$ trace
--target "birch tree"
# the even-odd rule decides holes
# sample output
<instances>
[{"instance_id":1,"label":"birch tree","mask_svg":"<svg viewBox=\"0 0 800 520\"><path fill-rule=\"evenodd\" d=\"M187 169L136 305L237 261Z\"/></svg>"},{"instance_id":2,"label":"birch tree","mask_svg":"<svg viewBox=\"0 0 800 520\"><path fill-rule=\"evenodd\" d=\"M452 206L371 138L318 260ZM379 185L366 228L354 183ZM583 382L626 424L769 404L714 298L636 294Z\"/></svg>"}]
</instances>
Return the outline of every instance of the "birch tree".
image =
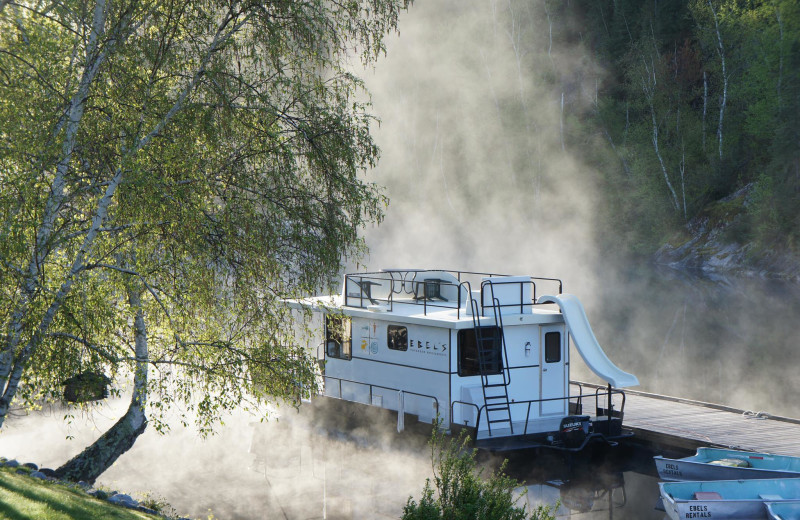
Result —
<instances>
[{"instance_id":1,"label":"birch tree","mask_svg":"<svg viewBox=\"0 0 800 520\"><path fill-rule=\"evenodd\" d=\"M722 159L723 153L723 124L725 109L727 104L728 92L728 74L726 66L725 51L723 44L718 17L711 0L708 0L707 2L713 18L717 44L717 52L720 59L722 80L723 84L720 102L717 134L718 142L718 151L719 159Z\"/></svg>"},{"instance_id":2,"label":"birch tree","mask_svg":"<svg viewBox=\"0 0 800 520\"><path fill-rule=\"evenodd\" d=\"M398 14L409 0L367 0L345 4L324 0L258 3L181 0L97 0L91 4L69 0L58 4L9 1L0 6L0 246L3 336L0 348L0 427L16 399L19 407L56 394L63 377L80 365L113 372L123 366L142 383L144 362L162 375L152 380L160 392L159 407L181 398L197 407L204 425L212 424L217 408L234 406L249 395L264 400L253 372L302 370L307 365L287 366L277 347L287 338L277 301L331 283L344 257L364 250L357 229L381 218L385 198L361 176L379 157L369 132L372 118L358 94L362 82L348 70L348 59L371 63L383 50L383 36L396 28ZM158 323L158 357L145 347L146 321ZM132 350L127 350L120 330L132 331ZM129 266L116 260L122 257L137 259Z\"/></svg>"}]
</instances>

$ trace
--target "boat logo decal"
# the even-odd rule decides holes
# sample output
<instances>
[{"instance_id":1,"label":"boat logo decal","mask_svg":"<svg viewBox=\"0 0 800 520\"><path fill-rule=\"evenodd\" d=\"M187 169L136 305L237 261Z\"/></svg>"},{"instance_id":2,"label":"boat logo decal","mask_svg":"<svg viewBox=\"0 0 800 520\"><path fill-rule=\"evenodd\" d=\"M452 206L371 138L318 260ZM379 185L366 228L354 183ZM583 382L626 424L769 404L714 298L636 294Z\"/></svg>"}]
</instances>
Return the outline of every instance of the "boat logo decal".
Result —
<instances>
[{"instance_id":1,"label":"boat logo decal","mask_svg":"<svg viewBox=\"0 0 800 520\"><path fill-rule=\"evenodd\" d=\"M447 345L443 342L427 341L411 339L409 341L409 351L419 352L436 355L444 355L447 350Z\"/></svg>"}]
</instances>

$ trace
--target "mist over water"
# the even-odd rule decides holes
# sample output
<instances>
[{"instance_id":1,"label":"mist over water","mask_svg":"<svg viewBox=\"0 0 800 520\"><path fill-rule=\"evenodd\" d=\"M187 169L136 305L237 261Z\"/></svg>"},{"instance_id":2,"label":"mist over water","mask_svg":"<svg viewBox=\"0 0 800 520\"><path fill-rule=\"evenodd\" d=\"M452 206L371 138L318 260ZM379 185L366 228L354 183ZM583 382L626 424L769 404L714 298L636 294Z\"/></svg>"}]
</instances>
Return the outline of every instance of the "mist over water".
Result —
<instances>
[{"instance_id":1,"label":"mist over water","mask_svg":"<svg viewBox=\"0 0 800 520\"><path fill-rule=\"evenodd\" d=\"M389 39L387 55L365 79L381 122L376 134L383 158L369 179L385 187L390 200L385 222L365 235L370 250L368 266L446 267L463 270L501 272L524 272L579 279L582 285L592 282L586 268L596 260L591 228L595 202L591 171L562 148L562 93L566 108L574 112L590 108L594 85L600 74L583 51L577 34L551 34L544 2L528 1L447 0L416 3L400 22L400 35Z\"/></svg>"},{"instance_id":2,"label":"mist over water","mask_svg":"<svg viewBox=\"0 0 800 520\"><path fill-rule=\"evenodd\" d=\"M698 399L775 414L800 416L798 400L785 398L800 390L800 378L796 377L800 336L794 323L800 312L800 290L793 285L754 279L708 279L646 265L627 265L601 255L599 210L606 202L595 184L598 173L578 159L562 137L580 123L571 118L594 110L595 90L605 73L595 62L579 31L557 7L541 1L491 0L444 0L418 3L401 19L400 36L389 39L387 56L365 77L381 124L376 134L383 158L369 179L386 187L390 202L384 223L364 233L371 254L362 264L373 270L390 267L440 268L553 277L564 280L564 291L578 296L586 308L591 326L611 360L639 377L641 390ZM572 377L599 383L573 352Z\"/></svg>"},{"instance_id":3,"label":"mist over water","mask_svg":"<svg viewBox=\"0 0 800 520\"><path fill-rule=\"evenodd\" d=\"M391 201L382 225L365 231L370 253L357 268L413 267L525 274L564 279L565 291L576 294L585 305L592 327L611 360L639 377L643 390L711 401L778 414L800 416L800 406L793 397L799 389L796 316L800 315L800 296L796 287L756 280L708 281L642 266L616 265L598 254L596 214L602 201L594 182L598 174L563 147L567 114L593 110L594 88L604 75L583 45L579 31L539 0L437 0L416 2L400 19L400 35L387 39L388 55L364 75L380 124L373 129L384 155L369 180L384 186ZM259 421L240 412L229 417L217 436L202 441L193 430L177 426L165 437L149 429L97 483L124 492L152 491L170 501L181 514L205 518L210 508L217 518L398 518L408 495L418 496L431 470L427 449L394 449L390 430L340 431L351 438L338 438L334 429L323 434L304 420ZM655 480L621 467L605 472L600 465L585 471L600 480L568 488L575 475L535 473L548 463L531 457L515 461L514 476L528 480L531 501L551 501L570 493L575 502L590 501L599 511L571 515L576 518L661 518L653 509ZM0 433L0 455L56 468L90 443L123 413L128 400L110 402L88 421L78 415L71 429L64 425L60 408L29 418L10 418ZM573 351L572 377L596 382ZM628 506L619 511L621 478L628 493Z\"/></svg>"},{"instance_id":4,"label":"mist over water","mask_svg":"<svg viewBox=\"0 0 800 520\"><path fill-rule=\"evenodd\" d=\"M281 520L357 520L398 519L409 495L419 500L425 479L433 476L426 428L407 419L408 431L397 435L392 414L373 409L352 409L318 401L304 406L299 414L291 409L278 409L279 417L264 423L243 414L231 414L216 435L205 440L197 437L191 429L176 428L168 436L160 436L150 429L138 439L134 447L97 481L97 487L129 493L140 499L146 492L165 499L182 515L199 518ZM653 510L657 488L649 453L613 450L596 457L589 454L571 459L557 452L503 454L511 458L506 473L525 483L519 505L553 504L560 499L559 519L662 520L663 514ZM61 409L26 418L17 418L0 437L0 450L8 456L55 468L105 430L116 415L124 412L124 401L107 402L95 417L96 431L81 423L70 429L64 426ZM488 472L498 468L502 460L498 455L480 454L480 466ZM66 441L65 434L76 436Z\"/></svg>"},{"instance_id":5,"label":"mist over water","mask_svg":"<svg viewBox=\"0 0 800 520\"><path fill-rule=\"evenodd\" d=\"M595 307L592 324L601 343L613 346L623 364L639 376L642 390L724 404L745 410L764 411L773 415L800 417L800 406L792 396L800 392L800 379L796 376L800 362L799 336L796 319L800 314L800 286L779 281L755 279L704 279L669 270L658 270L646 266L627 273L619 273L620 278L607 286L608 304Z\"/></svg>"}]
</instances>

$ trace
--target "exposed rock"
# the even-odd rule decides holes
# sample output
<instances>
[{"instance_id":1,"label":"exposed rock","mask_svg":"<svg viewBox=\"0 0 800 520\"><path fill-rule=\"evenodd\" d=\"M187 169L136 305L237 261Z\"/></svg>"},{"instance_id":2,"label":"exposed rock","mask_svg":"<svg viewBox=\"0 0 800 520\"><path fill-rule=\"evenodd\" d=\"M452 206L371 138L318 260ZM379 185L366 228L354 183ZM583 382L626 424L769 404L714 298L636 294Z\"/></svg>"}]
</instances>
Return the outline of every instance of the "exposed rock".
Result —
<instances>
[{"instance_id":1,"label":"exposed rock","mask_svg":"<svg viewBox=\"0 0 800 520\"><path fill-rule=\"evenodd\" d=\"M89 494L99 499L104 500L108 499L111 495L109 493L103 490L99 489L95 489L89 492Z\"/></svg>"},{"instance_id":2,"label":"exposed rock","mask_svg":"<svg viewBox=\"0 0 800 520\"><path fill-rule=\"evenodd\" d=\"M55 478L55 472L53 469L49 468L40 468L39 471L44 474L48 477Z\"/></svg>"},{"instance_id":3,"label":"exposed rock","mask_svg":"<svg viewBox=\"0 0 800 520\"><path fill-rule=\"evenodd\" d=\"M94 489L89 483L82 481L77 483L55 479L55 471L49 468L43 468L39 469L38 465L31 463L20 464L17 460L9 460L0 456L0 466L4 466L10 468L16 468L16 473L33 477L39 479L58 482L63 485L83 490L89 495L102 500L106 500L110 503L152 515L166 518L168 517L158 511L142 505L136 500L129 495L120 493L116 491L107 491L99 489ZM191 520L188 518L181 518L178 520Z\"/></svg>"},{"instance_id":4,"label":"exposed rock","mask_svg":"<svg viewBox=\"0 0 800 520\"><path fill-rule=\"evenodd\" d=\"M755 185L749 184L733 194L710 205L688 223L684 233L675 236L655 253L655 261L678 270L700 270L705 275L713 278L727 275L786 279L791 281L800 282L800 258L787 251L782 251L775 249L758 248L752 243L743 243L737 240L735 230L737 226L741 225Z\"/></svg>"},{"instance_id":5,"label":"exposed rock","mask_svg":"<svg viewBox=\"0 0 800 520\"><path fill-rule=\"evenodd\" d=\"M139 503L127 494L118 493L110 497L108 500L111 503L121 505L130 508L135 508L139 506Z\"/></svg>"}]
</instances>

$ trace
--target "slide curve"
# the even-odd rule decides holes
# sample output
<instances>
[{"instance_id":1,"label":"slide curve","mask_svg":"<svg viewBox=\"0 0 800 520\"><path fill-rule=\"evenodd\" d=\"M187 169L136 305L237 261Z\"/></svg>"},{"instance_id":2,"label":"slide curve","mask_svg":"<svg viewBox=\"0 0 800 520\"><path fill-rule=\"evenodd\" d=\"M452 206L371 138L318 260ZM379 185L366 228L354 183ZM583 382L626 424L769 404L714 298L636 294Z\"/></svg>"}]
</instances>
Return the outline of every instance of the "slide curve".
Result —
<instances>
[{"instance_id":1,"label":"slide curve","mask_svg":"<svg viewBox=\"0 0 800 520\"><path fill-rule=\"evenodd\" d=\"M568 294L563 294L556 296L544 295L537 299L537 303L554 303L559 306L576 347L585 362L592 371L614 387L621 388L639 385L638 379L635 375L625 372L615 365L607 356L598 342L591 328L583 306L575 295Z\"/></svg>"}]
</instances>

